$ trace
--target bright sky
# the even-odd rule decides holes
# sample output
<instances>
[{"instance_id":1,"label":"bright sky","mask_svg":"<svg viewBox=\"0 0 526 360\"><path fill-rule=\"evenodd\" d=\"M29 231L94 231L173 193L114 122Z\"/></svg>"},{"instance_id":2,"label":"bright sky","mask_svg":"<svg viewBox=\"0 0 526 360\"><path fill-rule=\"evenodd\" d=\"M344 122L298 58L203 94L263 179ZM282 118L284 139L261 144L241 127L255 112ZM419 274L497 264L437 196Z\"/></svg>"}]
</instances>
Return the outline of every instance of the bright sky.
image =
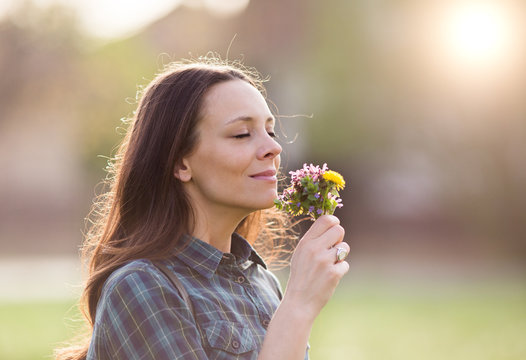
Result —
<instances>
[{"instance_id":1,"label":"bright sky","mask_svg":"<svg viewBox=\"0 0 526 360\"><path fill-rule=\"evenodd\" d=\"M125 36L134 32L168 13L183 3L189 6L206 8L220 16L227 16L239 13L247 7L249 0L31 0L34 4L40 7L46 7L53 4L61 4L75 9L81 22L81 28L91 35L103 38L115 38ZM19 0L0 0L0 18L6 15Z\"/></svg>"}]
</instances>

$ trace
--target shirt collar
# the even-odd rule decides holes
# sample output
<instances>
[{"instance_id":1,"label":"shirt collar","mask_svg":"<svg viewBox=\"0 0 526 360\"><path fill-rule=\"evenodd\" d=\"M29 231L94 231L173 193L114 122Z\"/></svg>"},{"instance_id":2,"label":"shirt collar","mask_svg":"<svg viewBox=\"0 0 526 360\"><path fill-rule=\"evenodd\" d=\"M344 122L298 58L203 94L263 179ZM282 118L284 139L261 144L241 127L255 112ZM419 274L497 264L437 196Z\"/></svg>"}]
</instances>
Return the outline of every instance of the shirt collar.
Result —
<instances>
[{"instance_id":1,"label":"shirt collar","mask_svg":"<svg viewBox=\"0 0 526 360\"><path fill-rule=\"evenodd\" d=\"M264 261L259 255L253 248L247 240L237 233L233 233L232 237L231 250L232 253L237 256L243 261L250 260L262 266L267 270L267 266Z\"/></svg>"},{"instance_id":2,"label":"shirt collar","mask_svg":"<svg viewBox=\"0 0 526 360\"><path fill-rule=\"evenodd\" d=\"M224 253L213 246L195 237L187 236L185 245L182 250L177 251L175 256L191 268L195 270L204 277L209 278L215 273L223 257ZM250 260L261 265L266 269L267 267L263 260L243 237L236 233L233 233L231 241L231 253L244 262Z\"/></svg>"}]
</instances>

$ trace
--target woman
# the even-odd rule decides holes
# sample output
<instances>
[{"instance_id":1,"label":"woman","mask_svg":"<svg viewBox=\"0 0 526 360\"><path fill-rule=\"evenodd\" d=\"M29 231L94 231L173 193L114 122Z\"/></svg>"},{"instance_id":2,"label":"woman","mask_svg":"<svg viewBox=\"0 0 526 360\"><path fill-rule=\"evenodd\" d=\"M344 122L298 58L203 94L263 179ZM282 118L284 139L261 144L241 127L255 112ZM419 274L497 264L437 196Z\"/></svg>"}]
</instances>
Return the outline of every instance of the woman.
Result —
<instances>
[{"instance_id":1,"label":"woman","mask_svg":"<svg viewBox=\"0 0 526 360\"><path fill-rule=\"evenodd\" d=\"M271 247L274 239L286 233L286 227L275 227L283 216L268 210L277 196L277 175L282 147L275 141L275 120L266 103L261 82L253 72L212 59L204 62L172 64L145 89L129 129L113 165L110 189L95 210L99 218L90 231L85 251L90 259L90 271L83 298L92 333L88 347L63 351L61 358L92 359L307 359L308 337L314 320L331 296L340 279L349 269L346 261L336 261L336 245L348 253L348 245L343 242L344 231L335 216L321 216L299 242L291 259L291 271L286 293L282 296L278 283L251 245L258 238ZM174 274L181 283L182 290L177 288L170 279ZM160 267L167 269L171 274L165 276Z\"/></svg>"}]
</instances>

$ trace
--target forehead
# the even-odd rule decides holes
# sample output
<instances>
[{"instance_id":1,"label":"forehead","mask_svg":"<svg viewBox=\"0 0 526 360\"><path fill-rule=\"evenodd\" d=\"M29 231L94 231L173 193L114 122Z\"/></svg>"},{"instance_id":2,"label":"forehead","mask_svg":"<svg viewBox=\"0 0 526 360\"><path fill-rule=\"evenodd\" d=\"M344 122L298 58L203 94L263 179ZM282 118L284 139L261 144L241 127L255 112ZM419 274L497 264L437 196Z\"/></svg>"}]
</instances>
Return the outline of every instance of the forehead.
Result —
<instances>
[{"instance_id":1,"label":"forehead","mask_svg":"<svg viewBox=\"0 0 526 360\"><path fill-rule=\"evenodd\" d=\"M243 119L247 120L252 119L270 119L274 121L272 114L262 94L253 86L247 82L239 79L219 83L213 86L208 90L204 97L201 112L202 116L202 120L228 125L236 119Z\"/></svg>"}]
</instances>

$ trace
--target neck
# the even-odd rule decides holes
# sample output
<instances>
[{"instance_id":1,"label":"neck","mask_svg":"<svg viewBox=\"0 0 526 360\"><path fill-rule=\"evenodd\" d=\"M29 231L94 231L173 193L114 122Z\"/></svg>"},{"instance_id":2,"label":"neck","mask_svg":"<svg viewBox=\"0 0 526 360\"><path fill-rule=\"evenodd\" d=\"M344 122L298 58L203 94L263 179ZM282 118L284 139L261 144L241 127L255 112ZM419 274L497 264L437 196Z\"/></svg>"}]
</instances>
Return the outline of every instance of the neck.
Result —
<instances>
[{"instance_id":1,"label":"neck","mask_svg":"<svg viewBox=\"0 0 526 360\"><path fill-rule=\"evenodd\" d=\"M245 212L220 209L206 208L199 207L194 209L195 217L196 215L195 226L192 233L193 236L203 241L208 243L224 253L227 253L231 251L231 237L237 227L246 215Z\"/></svg>"}]
</instances>

